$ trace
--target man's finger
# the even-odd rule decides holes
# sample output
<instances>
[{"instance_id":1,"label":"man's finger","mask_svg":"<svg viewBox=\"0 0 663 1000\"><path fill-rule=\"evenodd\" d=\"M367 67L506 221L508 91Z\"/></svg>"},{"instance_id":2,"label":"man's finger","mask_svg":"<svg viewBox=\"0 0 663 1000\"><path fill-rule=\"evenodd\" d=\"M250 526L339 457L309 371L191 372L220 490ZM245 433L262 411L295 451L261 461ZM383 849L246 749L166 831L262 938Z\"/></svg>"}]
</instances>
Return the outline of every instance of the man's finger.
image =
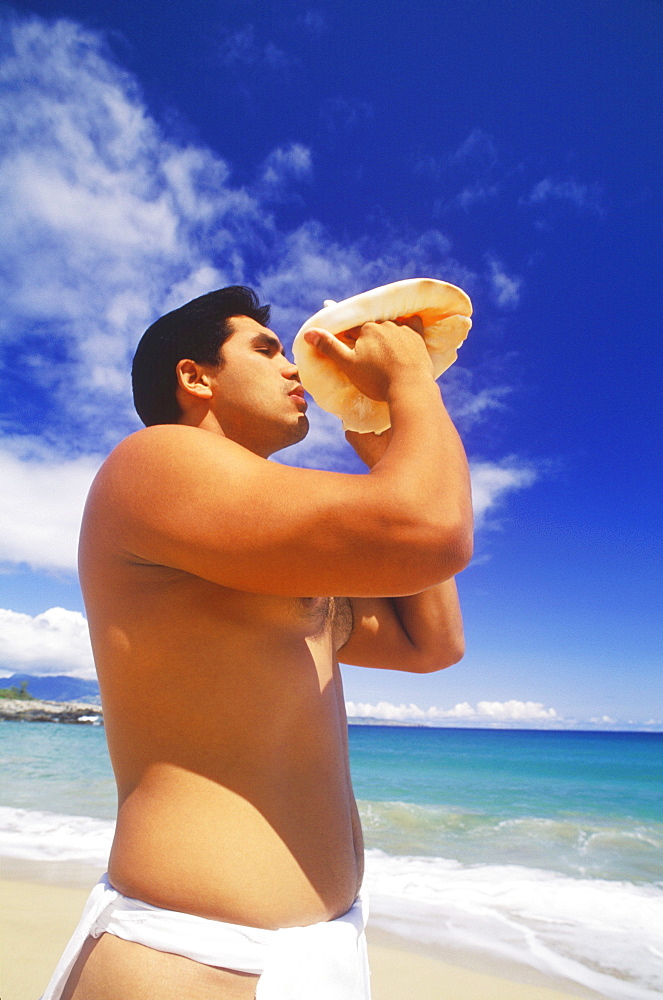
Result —
<instances>
[{"instance_id":1,"label":"man's finger","mask_svg":"<svg viewBox=\"0 0 663 1000\"><path fill-rule=\"evenodd\" d=\"M304 339L315 347L320 353L324 354L337 363L341 367L347 362L352 360L353 350L344 344L336 337L328 332L318 328L314 328L305 332Z\"/></svg>"},{"instance_id":2,"label":"man's finger","mask_svg":"<svg viewBox=\"0 0 663 1000\"><path fill-rule=\"evenodd\" d=\"M410 317L400 318L394 321L398 325L406 325L410 327L418 333L423 336L424 330L423 322L420 316L415 315Z\"/></svg>"}]
</instances>

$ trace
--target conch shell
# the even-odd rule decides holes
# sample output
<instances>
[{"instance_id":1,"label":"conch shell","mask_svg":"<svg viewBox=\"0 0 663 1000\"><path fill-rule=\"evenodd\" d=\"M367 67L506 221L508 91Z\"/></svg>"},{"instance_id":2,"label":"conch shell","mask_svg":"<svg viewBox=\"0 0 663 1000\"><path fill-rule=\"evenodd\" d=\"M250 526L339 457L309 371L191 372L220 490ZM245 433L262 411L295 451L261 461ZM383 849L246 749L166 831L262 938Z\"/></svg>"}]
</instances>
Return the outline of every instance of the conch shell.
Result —
<instances>
[{"instance_id":1,"label":"conch shell","mask_svg":"<svg viewBox=\"0 0 663 1000\"><path fill-rule=\"evenodd\" d=\"M340 417L346 430L379 434L391 426L387 403L372 400L361 393L337 366L304 339L304 333L315 326L336 335L370 321L405 319L417 315L423 322L425 343L432 360L435 379L457 359L457 349L465 339L471 326L472 304L466 293L452 284L428 278L402 280L373 289L338 302L326 300L323 307L302 325L293 342L293 355L302 384L320 407Z\"/></svg>"}]
</instances>

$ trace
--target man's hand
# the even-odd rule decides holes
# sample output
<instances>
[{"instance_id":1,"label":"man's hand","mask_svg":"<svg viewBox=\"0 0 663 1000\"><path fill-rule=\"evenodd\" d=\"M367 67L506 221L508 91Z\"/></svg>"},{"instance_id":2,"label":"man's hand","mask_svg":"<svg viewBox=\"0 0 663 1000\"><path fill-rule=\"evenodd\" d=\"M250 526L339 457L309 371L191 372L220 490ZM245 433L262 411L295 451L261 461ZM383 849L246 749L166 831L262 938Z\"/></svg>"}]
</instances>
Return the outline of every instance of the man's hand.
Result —
<instances>
[{"instance_id":1,"label":"man's hand","mask_svg":"<svg viewBox=\"0 0 663 1000\"><path fill-rule=\"evenodd\" d=\"M361 433L349 430L345 432L346 439L353 448L360 459L371 469L375 466L386 450L392 436L391 427L379 435L372 432L366 433ZM419 316L414 316L407 319L401 319L394 321L396 325L402 327L407 326L423 337L423 324ZM351 337L361 328L356 328L346 334L341 334L341 340L347 336Z\"/></svg>"},{"instance_id":2,"label":"man's hand","mask_svg":"<svg viewBox=\"0 0 663 1000\"><path fill-rule=\"evenodd\" d=\"M417 315L404 320L365 324L347 331L338 337L320 329L309 330L304 335L305 339L340 368L363 394L374 400L387 401L394 383L404 379L411 379L420 376L432 376L433 366L423 340L423 323Z\"/></svg>"}]
</instances>

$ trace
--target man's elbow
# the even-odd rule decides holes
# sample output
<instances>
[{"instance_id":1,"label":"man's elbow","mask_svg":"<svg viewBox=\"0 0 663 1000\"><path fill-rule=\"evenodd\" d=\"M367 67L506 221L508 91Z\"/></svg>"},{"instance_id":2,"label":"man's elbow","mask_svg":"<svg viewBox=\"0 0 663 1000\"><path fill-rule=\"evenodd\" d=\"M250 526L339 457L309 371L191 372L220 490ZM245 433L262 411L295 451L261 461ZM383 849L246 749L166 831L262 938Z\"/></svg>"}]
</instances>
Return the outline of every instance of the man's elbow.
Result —
<instances>
[{"instance_id":1,"label":"man's elbow","mask_svg":"<svg viewBox=\"0 0 663 1000\"><path fill-rule=\"evenodd\" d=\"M383 594L388 593L392 596L406 596L421 592L455 576L465 569L471 560L473 552L472 522L460 521L455 525L432 523L420 523L414 528L410 525L390 540L384 551Z\"/></svg>"},{"instance_id":2,"label":"man's elbow","mask_svg":"<svg viewBox=\"0 0 663 1000\"><path fill-rule=\"evenodd\" d=\"M439 672L460 662L465 654L465 645L463 634L448 640L443 646L419 658L416 672L421 674Z\"/></svg>"},{"instance_id":3,"label":"man's elbow","mask_svg":"<svg viewBox=\"0 0 663 1000\"><path fill-rule=\"evenodd\" d=\"M469 565L473 554L473 538L472 523L461 522L452 526L446 526L444 530L438 530L432 542L435 560L437 564L438 581L449 579L457 575Z\"/></svg>"}]
</instances>

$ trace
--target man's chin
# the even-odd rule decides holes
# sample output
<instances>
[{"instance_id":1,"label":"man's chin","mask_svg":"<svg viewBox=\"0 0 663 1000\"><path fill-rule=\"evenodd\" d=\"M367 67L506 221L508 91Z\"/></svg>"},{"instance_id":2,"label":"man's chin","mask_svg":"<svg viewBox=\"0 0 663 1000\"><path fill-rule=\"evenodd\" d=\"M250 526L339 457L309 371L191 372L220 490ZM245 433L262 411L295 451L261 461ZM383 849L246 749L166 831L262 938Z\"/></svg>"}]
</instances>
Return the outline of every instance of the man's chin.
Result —
<instances>
[{"instance_id":1,"label":"man's chin","mask_svg":"<svg viewBox=\"0 0 663 1000\"><path fill-rule=\"evenodd\" d=\"M295 426L290 428L291 432L290 440L283 445L284 448L288 448L292 445L304 440L309 431L310 427L307 416L303 413L301 413Z\"/></svg>"},{"instance_id":2,"label":"man's chin","mask_svg":"<svg viewBox=\"0 0 663 1000\"><path fill-rule=\"evenodd\" d=\"M308 434L310 427L309 421L307 415L301 414L294 430L294 437L290 444L295 444L303 440Z\"/></svg>"},{"instance_id":3,"label":"man's chin","mask_svg":"<svg viewBox=\"0 0 663 1000\"><path fill-rule=\"evenodd\" d=\"M308 434L310 427L308 418L304 414L300 414L297 424L289 428L289 437L281 444L277 450L279 451L292 446L302 441Z\"/></svg>"}]
</instances>

